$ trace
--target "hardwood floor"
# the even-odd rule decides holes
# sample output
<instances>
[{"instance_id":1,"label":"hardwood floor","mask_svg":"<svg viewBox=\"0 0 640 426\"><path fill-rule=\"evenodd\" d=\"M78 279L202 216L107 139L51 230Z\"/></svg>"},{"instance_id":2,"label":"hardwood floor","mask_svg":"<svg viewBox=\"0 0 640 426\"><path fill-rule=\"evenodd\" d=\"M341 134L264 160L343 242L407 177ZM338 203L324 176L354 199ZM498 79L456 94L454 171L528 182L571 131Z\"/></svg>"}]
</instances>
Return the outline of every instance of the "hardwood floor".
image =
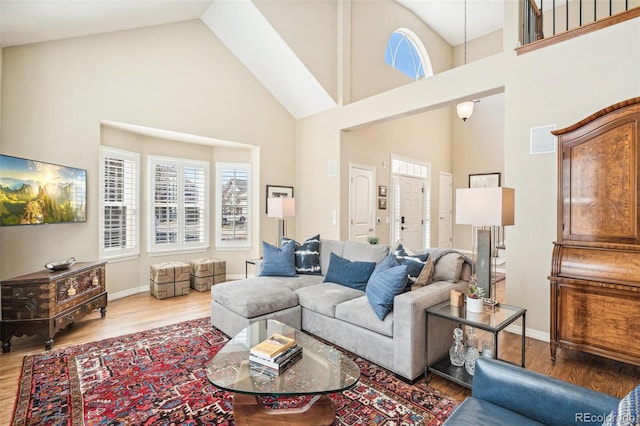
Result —
<instances>
[{"instance_id":1,"label":"hardwood floor","mask_svg":"<svg viewBox=\"0 0 640 426\"><path fill-rule=\"evenodd\" d=\"M97 310L72 326L60 332L54 339L54 349L61 348L153 328L210 315L209 292L201 292L191 291L189 296L158 300L146 293L142 293L113 301L109 303L106 317L102 320ZM551 365L548 343L528 338L526 342L526 368L619 397L624 395L640 382L640 368L598 357L569 350L559 350L556 365ZM23 358L25 354L42 352L45 348L40 337L13 337L11 352L0 355L0 425L8 425L11 420ZM519 362L520 350L520 336L505 332L500 335L500 357L515 362ZM470 394L469 390L439 377L431 376L429 384L449 396L461 400Z\"/></svg>"},{"instance_id":2,"label":"hardwood floor","mask_svg":"<svg viewBox=\"0 0 640 426\"><path fill-rule=\"evenodd\" d=\"M109 302L105 319L101 317L98 309L83 319L55 335L53 349L57 349L140 331L193 319L210 316L210 293L193 291L187 296L159 300L147 293L142 293ZM11 352L0 355L0 425L10 425L24 355L43 352L44 348L43 339L35 336L30 337L25 336L11 339Z\"/></svg>"}]
</instances>

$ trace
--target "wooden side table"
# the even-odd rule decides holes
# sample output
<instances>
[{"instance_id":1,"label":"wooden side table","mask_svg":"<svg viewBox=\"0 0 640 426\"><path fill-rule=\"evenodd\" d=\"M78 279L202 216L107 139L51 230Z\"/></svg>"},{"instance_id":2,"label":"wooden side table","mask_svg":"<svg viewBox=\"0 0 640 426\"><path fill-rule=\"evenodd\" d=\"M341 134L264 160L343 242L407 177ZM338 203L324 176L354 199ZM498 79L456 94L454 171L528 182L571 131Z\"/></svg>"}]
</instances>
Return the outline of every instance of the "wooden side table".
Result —
<instances>
[{"instance_id":1,"label":"wooden side table","mask_svg":"<svg viewBox=\"0 0 640 426\"><path fill-rule=\"evenodd\" d=\"M525 368L525 343L526 309L506 304L500 304L496 306L484 305L482 313L468 314L465 307L453 307L449 301L425 309L427 335L425 341L425 382L428 382L429 371L470 389L472 386L473 376L467 373L464 366L458 367L451 364L448 353L443 357L429 365L428 355L429 333L429 317L433 316L443 318L457 323L459 327L466 325L490 332L493 337L493 358L499 359L498 333L518 319L522 318L521 353L521 366ZM453 344L453 337L450 342Z\"/></svg>"},{"instance_id":2,"label":"wooden side table","mask_svg":"<svg viewBox=\"0 0 640 426\"><path fill-rule=\"evenodd\" d=\"M2 302L2 319L0 323L0 337L4 354L10 351L12 336L39 335L43 337L46 351L52 348L54 336L57 332L96 309L100 309L102 318L106 316L107 297L105 277L105 261L99 262L78 262L66 269L58 271L44 270L6 280L0 282L0 295Z\"/></svg>"}]
</instances>

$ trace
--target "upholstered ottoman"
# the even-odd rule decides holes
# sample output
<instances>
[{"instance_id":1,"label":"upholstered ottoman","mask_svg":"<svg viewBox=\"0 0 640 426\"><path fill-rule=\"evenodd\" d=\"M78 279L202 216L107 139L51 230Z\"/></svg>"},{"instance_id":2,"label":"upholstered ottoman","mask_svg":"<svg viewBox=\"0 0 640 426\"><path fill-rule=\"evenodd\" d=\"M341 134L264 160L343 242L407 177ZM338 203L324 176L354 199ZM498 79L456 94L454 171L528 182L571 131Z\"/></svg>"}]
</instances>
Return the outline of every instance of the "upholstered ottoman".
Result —
<instances>
[{"instance_id":1,"label":"upholstered ottoman","mask_svg":"<svg viewBox=\"0 0 640 426\"><path fill-rule=\"evenodd\" d=\"M211 288L212 304L212 318L215 318L215 327L232 337L252 322L264 319L274 319L301 330L301 308L298 304L297 294L287 285L281 282L281 277L255 277L239 281L229 281L215 285Z\"/></svg>"},{"instance_id":2,"label":"upholstered ottoman","mask_svg":"<svg viewBox=\"0 0 640 426\"><path fill-rule=\"evenodd\" d=\"M226 261L222 260L213 259L214 267L214 280L213 285L218 284L226 281Z\"/></svg>"},{"instance_id":3,"label":"upholstered ottoman","mask_svg":"<svg viewBox=\"0 0 640 426\"><path fill-rule=\"evenodd\" d=\"M151 265L150 270L150 293L158 299L163 299L176 296L187 295L190 290L190 278L191 268L189 264L182 262L166 262Z\"/></svg>"},{"instance_id":4,"label":"upholstered ottoman","mask_svg":"<svg viewBox=\"0 0 640 426\"><path fill-rule=\"evenodd\" d=\"M215 284L226 281L226 262L223 260L218 260L207 258L198 258L190 261L191 272L190 275L190 287L198 291L206 291L210 290L211 286Z\"/></svg>"}]
</instances>

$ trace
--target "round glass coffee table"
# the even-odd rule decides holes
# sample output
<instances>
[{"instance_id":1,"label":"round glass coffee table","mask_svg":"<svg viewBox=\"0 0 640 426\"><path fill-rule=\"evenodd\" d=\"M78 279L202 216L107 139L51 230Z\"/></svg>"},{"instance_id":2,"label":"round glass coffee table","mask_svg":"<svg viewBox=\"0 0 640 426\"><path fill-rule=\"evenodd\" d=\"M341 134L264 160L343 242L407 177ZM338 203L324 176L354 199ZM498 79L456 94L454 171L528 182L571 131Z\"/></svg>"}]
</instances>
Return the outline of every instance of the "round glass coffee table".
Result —
<instances>
[{"instance_id":1,"label":"round glass coffee table","mask_svg":"<svg viewBox=\"0 0 640 426\"><path fill-rule=\"evenodd\" d=\"M336 349L300 331L275 320L262 320L251 324L227 342L207 366L207 375L212 384L221 389L233 393L233 412L237 425L258 425L307 424L330 425L334 422L336 411L334 403L326 394L340 392L350 388L356 384L360 376L360 370L354 362ZM302 357L289 368L279 375L272 376L252 370L249 365L249 349L274 334L278 333L295 339L297 344L303 348ZM279 397L309 396L308 401L303 407L279 409L268 409L262 405L259 398L268 396Z\"/></svg>"}]
</instances>

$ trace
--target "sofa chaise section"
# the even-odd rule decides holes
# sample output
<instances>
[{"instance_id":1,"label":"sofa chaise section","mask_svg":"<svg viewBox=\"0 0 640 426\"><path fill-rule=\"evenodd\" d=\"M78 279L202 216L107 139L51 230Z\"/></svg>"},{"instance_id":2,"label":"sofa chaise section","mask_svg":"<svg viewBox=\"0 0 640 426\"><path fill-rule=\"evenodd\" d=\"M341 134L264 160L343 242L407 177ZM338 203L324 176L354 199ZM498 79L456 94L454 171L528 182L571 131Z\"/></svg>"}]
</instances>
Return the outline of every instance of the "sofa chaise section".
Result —
<instances>
[{"instance_id":1,"label":"sofa chaise section","mask_svg":"<svg viewBox=\"0 0 640 426\"><path fill-rule=\"evenodd\" d=\"M424 309L449 299L451 289L463 291L468 284L470 265L466 264L450 281L442 280L395 296L392 311L381 320L376 315L364 291L324 280L332 253L352 261L380 262L388 255L389 246L373 245L347 241L321 240L319 254L321 275L299 275L295 277L257 277L223 283L212 287L212 324L229 335L234 335L250 323L262 319L275 319L315 335L354 353L383 367L408 380L414 380L424 373L425 358L424 353L426 335ZM441 326L431 333L442 334L429 341L440 343L429 345L429 359L437 359L448 351L454 325L441 319ZM441 272L437 262L434 266L434 276L443 276ZM455 252L452 256L463 256ZM258 263L256 271L261 271ZM443 260L442 265L449 263Z\"/></svg>"},{"instance_id":2,"label":"sofa chaise section","mask_svg":"<svg viewBox=\"0 0 640 426\"><path fill-rule=\"evenodd\" d=\"M212 324L217 328L230 336L234 336L252 322L264 319L275 319L296 328L301 329L301 310L295 289L322 282L322 276L307 275L289 278L279 277L253 277L237 281L229 281L212 286L211 291L212 300L211 305L211 312Z\"/></svg>"}]
</instances>

